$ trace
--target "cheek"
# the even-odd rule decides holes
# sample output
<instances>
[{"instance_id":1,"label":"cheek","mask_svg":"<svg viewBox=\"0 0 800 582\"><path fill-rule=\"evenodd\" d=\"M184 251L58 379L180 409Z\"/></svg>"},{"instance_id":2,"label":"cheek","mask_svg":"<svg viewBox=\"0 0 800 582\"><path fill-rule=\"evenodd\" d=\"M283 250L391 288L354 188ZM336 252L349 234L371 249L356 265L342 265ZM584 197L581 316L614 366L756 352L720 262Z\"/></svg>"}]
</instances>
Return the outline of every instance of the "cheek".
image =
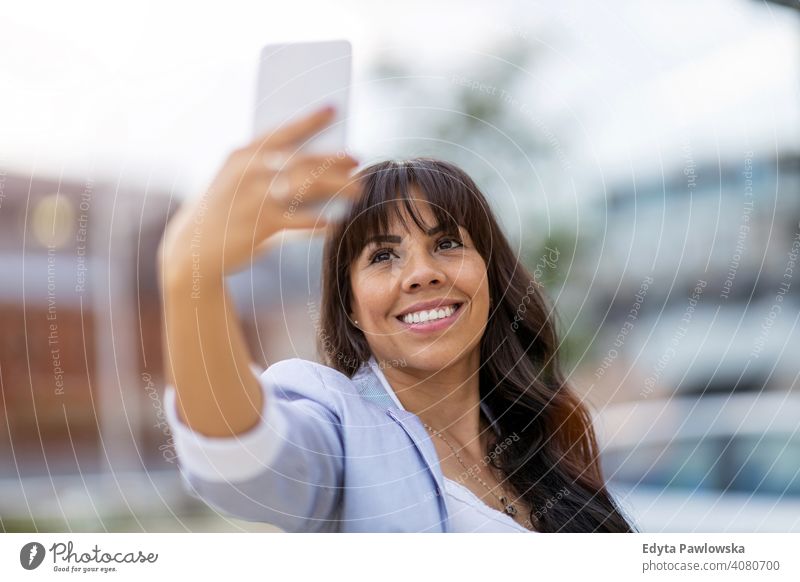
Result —
<instances>
[{"instance_id":1,"label":"cheek","mask_svg":"<svg viewBox=\"0 0 800 582\"><path fill-rule=\"evenodd\" d=\"M385 282L376 277L353 278L352 285L354 304L354 309L356 313L360 313L362 319L381 319L391 307L391 295L386 287Z\"/></svg>"},{"instance_id":2,"label":"cheek","mask_svg":"<svg viewBox=\"0 0 800 582\"><path fill-rule=\"evenodd\" d=\"M482 260L480 259L462 263L461 268L457 270L455 286L465 294L471 297L473 302L477 304L488 303L489 295L487 274L485 266Z\"/></svg>"}]
</instances>

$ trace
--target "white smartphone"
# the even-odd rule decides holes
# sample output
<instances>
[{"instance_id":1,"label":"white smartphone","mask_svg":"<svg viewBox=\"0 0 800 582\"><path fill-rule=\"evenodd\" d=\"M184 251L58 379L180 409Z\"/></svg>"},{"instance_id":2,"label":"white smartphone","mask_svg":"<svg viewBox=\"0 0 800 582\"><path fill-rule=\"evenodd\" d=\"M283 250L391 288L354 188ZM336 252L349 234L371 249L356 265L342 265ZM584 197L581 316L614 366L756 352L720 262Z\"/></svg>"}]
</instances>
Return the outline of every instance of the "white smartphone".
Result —
<instances>
[{"instance_id":1,"label":"white smartphone","mask_svg":"<svg viewBox=\"0 0 800 582\"><path fill-rule=\"evenodd\" d=\"M334 153L347 151L347 126L352 62L352 44L346 40L268 44L261 50L257 87L254 121L254 137L274 129L327 105L332 105L337 109L334 118L330 124L317 135L303 145L296 153ZM313 208L324 213L327 218L334 218L344 213L349 205L337 199L332 199Z\"/></svg>"}]
</instances>

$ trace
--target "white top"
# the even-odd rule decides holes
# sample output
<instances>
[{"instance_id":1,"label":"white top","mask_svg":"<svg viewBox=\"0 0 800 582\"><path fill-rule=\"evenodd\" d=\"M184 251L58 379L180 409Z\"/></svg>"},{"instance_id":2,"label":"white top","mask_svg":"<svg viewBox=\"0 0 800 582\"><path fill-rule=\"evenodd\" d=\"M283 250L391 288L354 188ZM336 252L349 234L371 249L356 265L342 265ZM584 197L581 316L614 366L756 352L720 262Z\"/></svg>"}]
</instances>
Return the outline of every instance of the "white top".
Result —
<instances>
[{"instance_id":1,"label":"white top","mask_svg":"<svg viewBox=\"0 0 800 582\"><path fill-rule=\"evenodd\" d=\"M479 498L468 488L454 480L444 477L445 487L445 500L451 524L452 531L461 533L472 532L520 532L531 533L531 531L519 524L506 514L491 507ZM399 408L405 410L375 359L371 357L369 361L370 366L383 385L388 394Z\"/></svg>"},{"instance_id":2,"label":"white top","mask_svg":"<svg viewBox=\"0 0 800 582\"><path fill-rule=\"evenodd\" d=\"M182 465L190 472L212 481L235 481L250 478L270 462L277 453L278 447L283 440L280 435L285 433L283 420L271 412L270 399L265 397L260 422L252 429L234 438L211 437L195 432L178 418L175 389L169 386L165 392L164 410ZM471 491L457 482L445 477L445 500L453 532L530 532L507 515L488 506ZM373 357L369 363L389 395L400 409L404 409ZM253 372L259 375L259 370L252 365ZM266 391L265 383L260 383L262 390Z\"/></svg>"}]
</instances>

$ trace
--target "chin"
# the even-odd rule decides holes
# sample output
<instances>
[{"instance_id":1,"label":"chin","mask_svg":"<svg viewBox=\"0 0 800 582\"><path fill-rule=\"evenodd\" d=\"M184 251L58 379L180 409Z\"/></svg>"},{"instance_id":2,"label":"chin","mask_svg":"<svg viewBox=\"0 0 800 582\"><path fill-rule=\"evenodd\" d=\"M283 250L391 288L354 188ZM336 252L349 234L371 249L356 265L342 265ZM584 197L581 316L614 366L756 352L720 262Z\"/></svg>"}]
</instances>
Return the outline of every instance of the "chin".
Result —
<instances>
[{"instance_id":1,"label":"chin","mask_svg":"<svg viewBox=\"0 0 800 582\"><path fill-rule=\"evenodd\" d=\"M423 351L412 354L403 354L402 359L408 367L433 373L450 366L456 363L464 358L468 352L467 347L451 348L447 348L444 345L440 350L435 347L427 348Z\"/></svg>"}]
</instances>

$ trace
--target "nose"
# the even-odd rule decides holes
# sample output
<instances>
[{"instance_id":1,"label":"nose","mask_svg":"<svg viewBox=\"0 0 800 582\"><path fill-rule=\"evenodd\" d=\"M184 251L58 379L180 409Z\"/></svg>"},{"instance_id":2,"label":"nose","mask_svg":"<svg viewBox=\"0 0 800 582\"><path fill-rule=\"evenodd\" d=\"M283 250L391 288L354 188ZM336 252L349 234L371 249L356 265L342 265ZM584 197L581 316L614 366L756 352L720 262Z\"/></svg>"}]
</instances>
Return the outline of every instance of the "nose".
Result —
<instances>
[{"instance_id":1,"label":"nose","mask_svg":"<svg viewBox=\"0 0 800 582\"><path fill-rule=\"evenodd\" d=\"M404 291L415 291L427 287L434 287L441 286L446 281L446 276L444 272L437 263L435 259L426 252L418 252L412 254L409 258L404 268L402 286Z\"/></svg>"}]
</instances>

